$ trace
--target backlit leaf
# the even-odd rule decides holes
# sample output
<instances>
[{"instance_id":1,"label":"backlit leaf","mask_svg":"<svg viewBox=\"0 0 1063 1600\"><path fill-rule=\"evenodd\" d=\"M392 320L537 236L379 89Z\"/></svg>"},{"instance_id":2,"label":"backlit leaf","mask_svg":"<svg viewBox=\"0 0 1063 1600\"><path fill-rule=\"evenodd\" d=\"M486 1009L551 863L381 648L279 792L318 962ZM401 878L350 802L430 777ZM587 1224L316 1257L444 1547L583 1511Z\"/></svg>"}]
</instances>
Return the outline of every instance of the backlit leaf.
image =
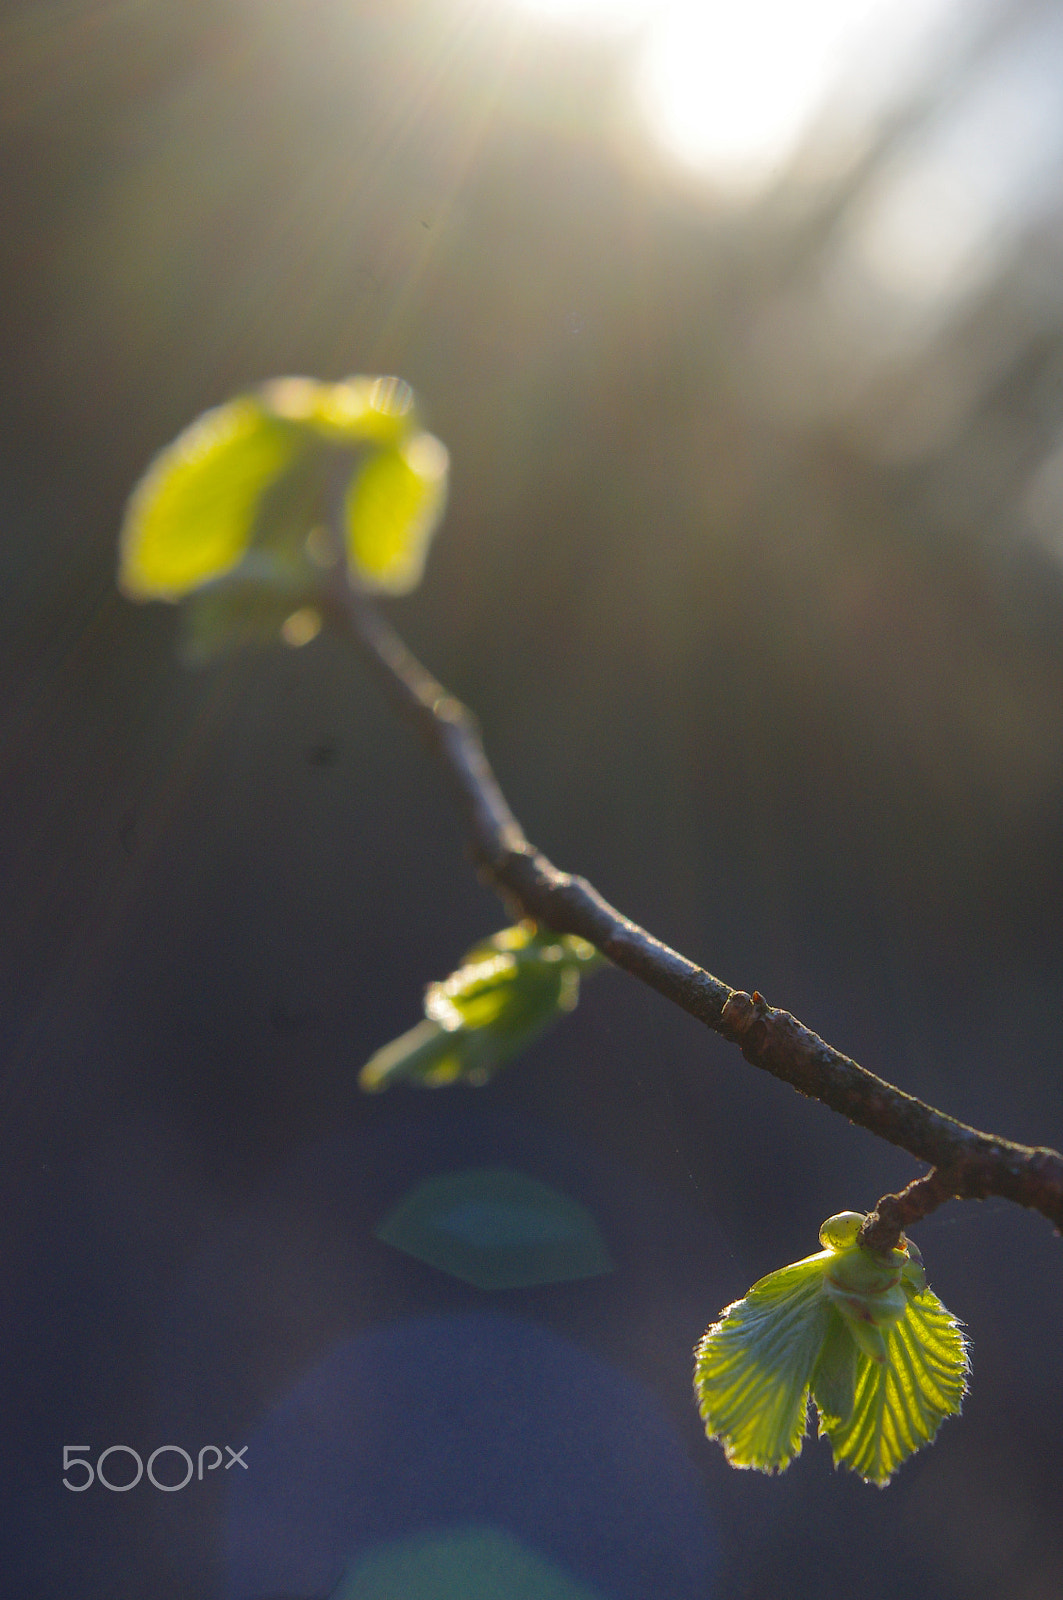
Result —
<instances>
[{"instance_id":1,"label":"backlit leaf","mask_svg":"<svg viewBox=\"0 0 1063 1600\"><path fill-rule=\"evenodd\" d=\"M443 444L420 428L411 387L397 378L359 376L332 385L300 377L277 379L205 413L155 458L130 498L120 539L119 584L130 598L176 601L233 575L238 587L212 596L189 625L189 654L202 658L249 637L273 637L277 628L264 625L292 600L312 606L319 597L325 571L346 553L352 579L365 588L403 594L419 582L429 542L444 509L448 458ZM254 587L284 596L254 604ZM278 560L255 565L254 557L266 554ZM232 612L234 628L226 635L225 618Z\"/></svg>"},{"instance_id":2,"label":"backlit leaf","mask_svg":"<svg viewBox=\"0 0 1063 1600\"><path fill-rule=\"evenodd\" d=\"M720 1321L709 1328L696 1349L695 1390L708 1437L720 1439L731 1465L768 1472L783 1471L800 1452L806 1431L809 1388L834 1312L821 1291L827 1252L784 1268L758 1281L744 1298L726 1308Z\"/></svg>"},{"instance_id":3,"label":"backlit leaf","mask_svg":"<svg viewBox=\"0 0 1063 1600\"><path fill-rule=\"evenodd\" d=\"M606 964L594 947L574 936L557 936L527 921L493 935L467 952L460 967L445 980L429 985L425 993L425 1021L374 1054L362 1069L358 1079L362 1089L376 1091L398 1081L433 1087L460 1080L479 1086L561 1014L573 1009L578 999L580 977Z\"/></svg>"},{"instance_id":4,"label":"backlit leaf","mask_svg":"<svg viewBox=\"0 0 1063 1600\"><path fill-rule=\"evenodd\" d=\"M241 561L251 542L256 516L265 491L296 461L303 447L299 432L272 416L254 396L242 396L203 414L157 455L130 498L120 538L119 584L130 598L172 600L231 570Z\"/></svg>"},{"instance_id":5,"label":"backlit leaf","mask_svg":"<svg viewBox=\"0 0 1063 1600\"><path fill-rule=\"evenodd\" d=\"M438 1023L426 1018L410 1030L380 1049L365 1063L359 1075L359 1086L370 1093L388 1087L393 1081L402 1081L425 1087L439 1087L474 1076L475 1064L470 1058L468 1039L443 1029Z\"/></svg>"},{"instance_id":6,"label":"backlit leaf","mask_svg":"<svg viewBox=\"0 0 1063 1600\"><path fill-rule=\"evenodd\" d=\"M396 594L408 592L420 581L430 541L445 507L448 458L445 448L432 434L418 433L393 448L370 456L350 482L345 509L348 559L351 569L366 587Z\"/></svg>"},{"instance_id":7,"label":"backlit leaf","mask_svg":"<svg viewBox=\"0 0 1063 1600\"><path fill-rule=\"evenodd\" d=\"M960 1411L968 1367L966 1342L957 1322L927 1288L919 1252L905 1238L886 1256L866 1252L858 1241L863 1215L849 1212L828 1219L819 1233L826 1250L762 1279L707 1332L696 1350L695 1390L708 1435L721 1440L732 1465L782 1472L802 1449L810 1392L819 1413L819 1432L831 1440L835 1462L882 1486L913 1452L933 1440L943 1419Z\"/></svg>"},{"instance_id":8,"label":"backlit leaf","mask_svg":"<svg viewBox=\"0 0 1063 1600\"><path fill-rule=\"evenodd\" d=\"M886 1333L886 1363L877 1364L862 1353L858 1357L855 1402L851 1415L843 1420L821 1417L820 1431L831 1440L836 1464L845 1464L867 1481L884 1486L903 1461L934 1438L943 1420L960 1411L967 1384L968 1359L965 1339L956 1320L930 1290L911 1296L905 1313Z\"/></svg>"}]
</instances>

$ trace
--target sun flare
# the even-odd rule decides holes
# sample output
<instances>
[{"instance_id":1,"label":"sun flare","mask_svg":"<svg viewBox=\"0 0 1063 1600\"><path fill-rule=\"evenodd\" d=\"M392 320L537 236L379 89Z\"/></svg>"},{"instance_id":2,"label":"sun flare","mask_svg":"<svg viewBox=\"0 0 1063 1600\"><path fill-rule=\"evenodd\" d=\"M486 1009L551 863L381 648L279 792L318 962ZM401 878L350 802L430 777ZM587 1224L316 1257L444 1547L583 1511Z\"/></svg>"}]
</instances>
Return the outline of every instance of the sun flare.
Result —
<instances>
[{"instance_id":1,"label":"sun flare","mask_svg":"<svg viewBox=\"0 0 1063 1600\"><path fill-rule=\"evenodd\" d=\"M800 6L785 0L649 0L507 0L510 5L543 23L591 31L632 34L636 99L651 135L678 162L701 172L719 188L746 195L767 186L786 164L826 102L842 85L848 90L879 61L892 59L898 42L910 41L949 0L805 0Z\"/></svg>"}]
</instances>

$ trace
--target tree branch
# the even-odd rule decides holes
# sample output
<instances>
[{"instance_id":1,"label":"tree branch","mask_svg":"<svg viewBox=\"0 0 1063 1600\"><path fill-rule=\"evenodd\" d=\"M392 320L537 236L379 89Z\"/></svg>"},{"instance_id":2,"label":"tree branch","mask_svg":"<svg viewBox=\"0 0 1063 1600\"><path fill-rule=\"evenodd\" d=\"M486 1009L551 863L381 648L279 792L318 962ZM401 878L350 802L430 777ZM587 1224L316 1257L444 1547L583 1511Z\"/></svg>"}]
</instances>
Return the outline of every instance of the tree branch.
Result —
<instances>
[{"instance_id":1,"label":"tree branch","mask_svg":"<svg viewBox=\"0 0 1063 1600\"><path fill-rule=\"evenodd\" d=\"M1054 1149L1021 1145L974 1129L892 1086L833 1048L787 1012L770 1006L759 994L735 990L664 944L610 906L586 880L561 871L527 841L490 768L474 717L420 665L393 629L346 581L336 583L328 602L329 615L375 677L400 715L418 731L455 789L476 863L509 906L560 933L585 937L613 962L731 1041L751 1063L930 1165L933 1170L897 1195L885 1195L862 1229L862 1241L869 1250L889 1251L903 1230L951 1197L976 1200L994 1194L1038 1211L1063 1231L1063 1157Z\"/></svg>"}]
</instances>

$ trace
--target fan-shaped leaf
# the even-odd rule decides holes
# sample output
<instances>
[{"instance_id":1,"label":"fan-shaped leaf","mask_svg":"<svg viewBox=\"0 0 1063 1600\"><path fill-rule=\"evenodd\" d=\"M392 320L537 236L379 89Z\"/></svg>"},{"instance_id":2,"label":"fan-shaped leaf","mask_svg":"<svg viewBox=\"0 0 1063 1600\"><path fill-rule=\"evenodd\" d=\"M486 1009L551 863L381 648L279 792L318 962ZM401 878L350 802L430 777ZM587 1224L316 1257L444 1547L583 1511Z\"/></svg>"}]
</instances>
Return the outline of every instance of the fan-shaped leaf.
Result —
<instances>
[{"instance_id":1,"label":"fan-shaped leaf","mask_svg":"<svg viewBox=\"0 0 1063 1600\"><path fill-rule=\"evenodd\" d=\"M959 1411L966 1388L967 1347L957 1322L927 1288L919 1251L904 1238L886 1257L865 1251L858 1240L863 1215L849 1212L829 1218L819 1233L826 1250L762 1279L707 1332L696 1351L695 1389L708 1436L720 1438L733 1466L783 1471L803 1446L810 1389L820 1415L820 1434L829 1436L836 1460L869 1481L884 1485L907 1457L933 1439L944 1418Z\"/></svg>"},{"instance_id":2,"label":"fan-shaped leaf","mask_svg":"<svg viewBox=\"0 0 1063 1600\"><path fill-rule=\"evenodd\" d=\"M800 1452L807 1425L807 1405L810 1385L834 1312L821 1291L828 1251L776 1271L757 1282L745 1297L726 1308L720 1321L708 1329L696 1350L695 1390L708 1437L720 1439L731 1465L768 1472L783 1471Z\"/></svg>"},{"instance_id":3,"label":"fan-shaped leaf","mask_svg":"<svg viewBox=\"0 0 1063 1600\"><path fill-rule=\"evenodd\" d=\"M911 1296L905 1314L886 1331L886 1362L880 1365L861 1352L858 1358L855 1399L851 1414L843 1419L823 1416L819 1429L831 1440L836 1464L845 1464L867 1481L883 1486L912 1453L933 1440L943 1420L961 1410L969 1364L965 1339L957 1321L930 1290Z\"/></svg>"}]
</instances>

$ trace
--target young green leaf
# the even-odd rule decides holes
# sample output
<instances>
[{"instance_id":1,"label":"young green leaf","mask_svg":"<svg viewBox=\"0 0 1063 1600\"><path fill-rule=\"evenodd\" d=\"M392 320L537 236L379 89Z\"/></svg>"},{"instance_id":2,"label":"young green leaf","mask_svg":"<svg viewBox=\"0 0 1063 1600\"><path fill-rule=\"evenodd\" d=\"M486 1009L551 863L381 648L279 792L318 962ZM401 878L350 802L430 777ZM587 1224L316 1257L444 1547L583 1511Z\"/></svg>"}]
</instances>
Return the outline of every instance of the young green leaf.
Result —
<instances>
[{"instance_id":1,"label":"young green leaf","mask_svg":"<svg viewBox=\"0 0 1063 1600\"><path fill-rule=\"evenodd\" d=\"M420 428L410 387L397 378L356 377L334 385L303 378L278 379L205 413L155 458L130 498L120 538L119 584L131 599L192 600L186 632L188 654L201 659L250 638L272 638L292 611L320 601L325 569L346 557L350 582L367 589L404 594L419 582L430 540L445 505L448 458L443 444ZM213 591L200 606L199 593Z\"/></svg>"},{"instance_id":2,"label":"young green leaf","mask_svg":"<svg viewBox=\"0 0 1063 1600\"><path fill-rule=\"evenodd\" d=\"M695 1389L708 1436L721 1439L731 1464L771 1472L784 1470L803 1447L810 1393L819 1414L819 1432L831 1440L836 1465L845 1464L867 1481L884 1485L907 1457L933 1439L943 1419L960 1411L968 1366L966 1342L958 1324L926 1286L919 1251L903 1239L887 1258L870 1254L857 1242L863 1215L850 1212L831 1217L820 1230L824 1251L765 1277L708 1329L696 1350Z\"/></svg>"},{"instance_id":3,"label":"young green leaf","mask_svg":"<svg viewBox=\"0 0 1063 1600\"><path fill-rule=\"evenodd\" d=\"M830 1328L832 1312L822 1293L822 1256L812 1256L773 1273L758 1281L744 1298L727 1307L720 1321L708 1329L696 1350L695 1389L708 1437L721 1439L728 1461L735 1467L782 1472L800 1452L807 1427L807 1405L810 1383Z\"/></svg>"},{"instance_id":4,"label":"young green leaf","mask_svg":"<svg viewBox=\"0 0 1063 1600\"><path fill-rule=\"evenodd\" d=\"M266 383L259 392L262 403L275 417L300 426L325 443L356 449L366 444L382 448L394 446L419 429L414 394L409 384L396 377L355 376L331 385L303 377L280 378Z\"/></svg>"},{"instance_id":5,"label":"young green leaf","mask_svg":"<svg viewBox=\"0 0 1063 1600\"><path fill-rule=\"evenodd\" d=\"M248 644L264 644L280 635L291 643L308 642L320 626L320 618L313 607L314 591L282 562L267 551L251 551L235 570L199 588L185 598L182 608L182 653L187 664L199 666L215 657ZM304 614L317 618L317 624L302 641L291 638L289 624Z\"/></svg>"},{"instance_id":6,"label":"young green leaf","mask_svg":"<svg viewBox=\"0 0 1063 1600\"><path fill-rule=\"evenodd\" d=\"M967 1343L956 1321L930 1290L908 1296L905 1313L887 1329L885 1362L877 1363L862 1352L858 1357L854 1405L845 1417L820 1416L820 1432L831 1440L835 1462L844 1464L866 1480L884 1487L905 1459L934 1438L943 1420L959 1412L966 1389Z\"/></svg>"},{"instance_id":7,"label":"young green leaf","mask_svg":"<svg viewBox=\"0 0 1063 1600\"><path fill-rule=\"evenodd\" d=\"M271 414L256 396L245 395L203 414L154 459L130 499L120 538L119 585L129 598L173 600L235 568L251 544L256 516L265 491L293 465L304 445L299 433Z\"/></svg>"},{"instance_id":8,"label":"young green leaf","mask_svg":"<svg viewBox=\"0 0 1063 1600\"><path fill-rule=\"evenodd\" d=\"M393 1081L405 1081L425 1087L439 1087L469 1077L472 1070L467 1043L461 1036L446 1032L438 1023L426 1018L410 1030L376 1052L361 1069L359 1083L363 1090L371 1092L385 1088Z\"/></svg>"},{"instance_id":9,"label":"young green leaf","mask_svg":"<svg viewBox=\"0 0 1063 1600\"><path fill-rule=\"evenodd\" d=\"M348 561L365 587L397 594L408 592L420 582L430 539L440 521L445 504L448 457L445 447L429 433L418 433L395 448L371 456L351 480L345 503Z\"/></svg>"},{"instance_id":10,"label":"young green leaf","mask_svg":"<svg viewBox=\"0 0 1063 1600\"><path fill-rule=\"evenodd\" d=\"M821 1417L846 1418L851 1416L855 1401L859 1348L841 1315L831 1314L828 1321L828 1329L814 1369L811 1386L812 1394Z\"/></svg>"},{"instance_id":11,"label":"young green leaf","mask_svg":"<svg viewBox=\"0 0 1063 1600\"><path fill-rule=\"evenodd\" d=\"M503 930L469 950L460 967L445 980L429 985L425 993L425 1021L374 1054L362 1069L358 1079L363 1090L376 1091L398 1081L433 1087L459 1080L479 1086L561 1014L573 1009L578 1000L580 978L606 963L593 946L573 936L557 936L529 921Z\"/></svg>"}]
</instances>

